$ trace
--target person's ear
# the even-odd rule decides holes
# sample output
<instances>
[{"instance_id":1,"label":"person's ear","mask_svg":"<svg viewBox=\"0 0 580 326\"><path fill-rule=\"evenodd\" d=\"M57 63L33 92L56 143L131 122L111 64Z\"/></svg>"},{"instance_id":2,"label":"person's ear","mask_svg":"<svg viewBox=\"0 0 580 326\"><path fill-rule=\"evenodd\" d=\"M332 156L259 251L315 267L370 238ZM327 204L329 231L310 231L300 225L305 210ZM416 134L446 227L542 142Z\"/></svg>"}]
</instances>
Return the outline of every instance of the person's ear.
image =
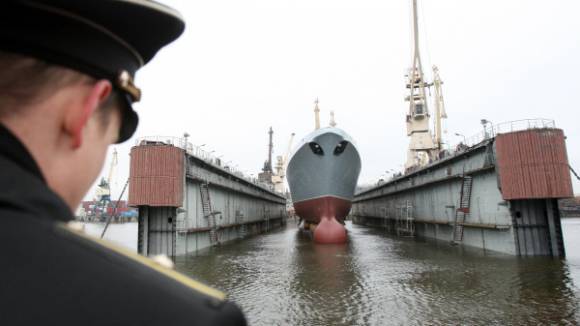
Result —
<instances>
[{"instance_id":1,"label":"person's ear","mask_svg":"<svg viewBox=\"0 0 580 326\"><path fill-rule=\"evenodd\" d=\"M82 134L91 116L96 110L110 95L112 91L112 84L107 80L100 80L92 85L85 97L81 100L80 107L74 107L67 113L67 117L65 121L65 131L71 136L73 149L77 149L82 145L83 139Z\"/></svg>"}]
</instances>

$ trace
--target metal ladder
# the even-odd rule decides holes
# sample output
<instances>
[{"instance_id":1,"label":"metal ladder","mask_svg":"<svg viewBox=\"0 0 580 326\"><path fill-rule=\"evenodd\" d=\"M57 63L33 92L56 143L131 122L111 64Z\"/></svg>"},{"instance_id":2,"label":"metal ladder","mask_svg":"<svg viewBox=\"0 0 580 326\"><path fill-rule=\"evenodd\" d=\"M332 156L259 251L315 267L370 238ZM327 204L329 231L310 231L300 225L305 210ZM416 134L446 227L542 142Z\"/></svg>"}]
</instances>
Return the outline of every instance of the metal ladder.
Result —
<instances>
[{"instance_id":1,"label":"metal ladder","mask_svg":"<svg viewBox=\"0 0 580 326\"><path fill-rule=\"evenodd\" d=\"M215 217L216 213L212 211L211 204L209 188L209 183L200 183L200 190L202 205L203 217L208 218L208 222L210 229L209 234L210 242L210 246L218 243L217 225Z\"/></svg>"},{"instance_id":2,"label":"metal ladder","mask_svg":"<svg viewBox=\"0 0 580 326\"><path fill-rule=\"evenodd\" d=\"M177 240L176 223L177 217L175 216L173 217L172 218L172 224L171 228L172 240L171 257L173 261L175 261L176 255Z\"/></svg>"},{"instance_id":3,"label":"metal ladder","mask_svg":"<svg viewBox=\"0 0 580 326\"><path fill-rule=\"evenodd\" d=\"M268 210L265 206L263 209L265 222L264 224L265 228L265 232L268 232L270 229L270 215L269 208Z\"/></svg>"},{"instance_id":4,"label":"metal ladder","mask_svg":"<svg viewBox=\"0 0 580 326\"><path fill-rule=\"evenodd\" d=\"M470 203L472 188L473 181L473 177L468 175L464 175L462 180L462 184L460 198L459 208L456 209L455 221L454 225L453 236L453 242L455 243L459 242L463 240L464 228L464 223L467 217L469 217L470 211Z\"/></svg>"},{"instance_id":5,"label":"metal ladder","mask_svg":"<svg viewBox=\"0 0 580 326\"><path fill-rule=\"evenodd\" d=\"M415 235L414 221L413 212L413 206L410 200L406 200L403 205L399 206L399 215L396 222L396 232L398 236L407 236L411 237Z\"/></svg>"},{"instance_id":6,"label":"metal ladder","mask_svg":"<svg viewBox=\"0 0 580 326\"><path fill-rule=\"evenodd\" d=\"M245 238L247 235L247 226L246 224L242 224L240 227L239 236L241 238Z\"/></svg>"},{"instance_id":7,"label":"metal ladder","mask_svg":"<svg viewBox=\"0 0 580 326\"><path fill-rule=\"evenodd\" d=\"M243 213L239 210L237 210L236 213L236 223L240 224L240 226L238 229L238 237L241 238L245 238L247 235L247 226L244 222Z\"/></svg>"}]
</instances>

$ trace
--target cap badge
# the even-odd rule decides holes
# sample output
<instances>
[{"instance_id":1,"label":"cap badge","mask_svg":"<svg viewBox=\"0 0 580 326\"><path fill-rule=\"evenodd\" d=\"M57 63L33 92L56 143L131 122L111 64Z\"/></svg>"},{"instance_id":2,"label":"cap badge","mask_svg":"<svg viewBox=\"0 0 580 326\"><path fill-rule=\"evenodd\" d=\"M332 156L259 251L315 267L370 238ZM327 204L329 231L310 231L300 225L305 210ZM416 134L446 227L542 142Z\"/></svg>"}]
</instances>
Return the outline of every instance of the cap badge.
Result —
<instances>
[{"instance_id":1,"label":"cap badge","mask_svg":"<svg viewBox=\"0 0 580 326\"><path fill-rule=\"evenodd\" d=\"M117 81L117 87L127 93L131 98L133 102L138 102L141 97L141 90L133 84L133 79L127 71L123 70L119 74Z\"/></svg>"}]
</instances>

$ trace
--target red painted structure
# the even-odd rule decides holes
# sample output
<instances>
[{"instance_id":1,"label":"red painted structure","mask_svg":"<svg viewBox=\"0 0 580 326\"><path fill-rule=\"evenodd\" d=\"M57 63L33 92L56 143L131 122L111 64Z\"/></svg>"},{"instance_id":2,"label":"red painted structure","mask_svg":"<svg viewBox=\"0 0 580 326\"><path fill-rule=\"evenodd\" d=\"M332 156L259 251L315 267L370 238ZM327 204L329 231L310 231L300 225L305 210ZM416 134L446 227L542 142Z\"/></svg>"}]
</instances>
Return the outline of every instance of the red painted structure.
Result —
<instances>
[{"instance_id":1,"label":"red painted structure","mask_svg":"<svg viewBox=\"0 0 580 326\"><path fill-rule=\"evenodd\" d=\"M178 147L162 144L147 144L134 147L131 150L131 160L129 190L129 206L136 206L144 205L148 206L157 206L178 207L182 206L183 198L184 162L184 151Z\"/></svg>"},{"instance_id":2,"label":"red painted structure","mask_svg":"<svg viewBox=\"0 0 580 326\"><path fill-rule=\"evenodd\" d=\"M541 129L533 129L497 135L495 143L496 147L496 157L500 186L503 199L507 200L524 199L566 198L573 196L572 185L567 156L564 133L561 129L545 128Z\"/></svg>"},{"instance_id":3,"label":"red painted structure","mask_svg":"<svg viewBox=\"0 0 580 326\"><path fill-rule=\"evenodd\" d=\"M314 233L314 240L318 243L345 243L347 238L346 230L344 226L344 219L350 211L351 206L351 202L347 200L330 196L325 196L294 203L296 214L303 218L307 222L317 224Z\"/></svg>"},{"instance_id":4,"label":"red painted structure","mask_svg":"<svg viewBox=\"0 0 580 326\"><path fill-rule=\"evenodd\" d=\"M123 200L119 201L113 200L106 208L106 212L97 212L96 210L100 204L98 201L84 201L80 204L88 215L97 215L97 213L106 213L107 215L111 215L115 206L117 207L115 213L119 215L128 211L132 209L128 205L127 201Z\"/></svg>"}]
</instances>

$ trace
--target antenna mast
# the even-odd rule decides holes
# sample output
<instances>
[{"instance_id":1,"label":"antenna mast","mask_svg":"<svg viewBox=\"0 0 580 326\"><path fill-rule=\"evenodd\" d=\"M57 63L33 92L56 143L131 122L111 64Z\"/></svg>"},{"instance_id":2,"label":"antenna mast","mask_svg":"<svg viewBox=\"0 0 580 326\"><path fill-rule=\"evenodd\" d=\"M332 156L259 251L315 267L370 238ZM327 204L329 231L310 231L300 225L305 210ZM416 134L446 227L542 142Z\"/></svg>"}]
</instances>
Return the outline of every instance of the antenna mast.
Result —
<instances>
[{"instance_id":1,"label":"antenna mast","mask_svg":"<svg viewBox=\"0 0 580 326\"><path fill-rule=\"evenodd\" d=\"M315 103L315 107L314 111L315 115L315 130L321 129L320 128L320 119L319 114L320 110L318 106L319 102L318 98L317 98L314 103Z\"/></svg>"}]
</instances>

